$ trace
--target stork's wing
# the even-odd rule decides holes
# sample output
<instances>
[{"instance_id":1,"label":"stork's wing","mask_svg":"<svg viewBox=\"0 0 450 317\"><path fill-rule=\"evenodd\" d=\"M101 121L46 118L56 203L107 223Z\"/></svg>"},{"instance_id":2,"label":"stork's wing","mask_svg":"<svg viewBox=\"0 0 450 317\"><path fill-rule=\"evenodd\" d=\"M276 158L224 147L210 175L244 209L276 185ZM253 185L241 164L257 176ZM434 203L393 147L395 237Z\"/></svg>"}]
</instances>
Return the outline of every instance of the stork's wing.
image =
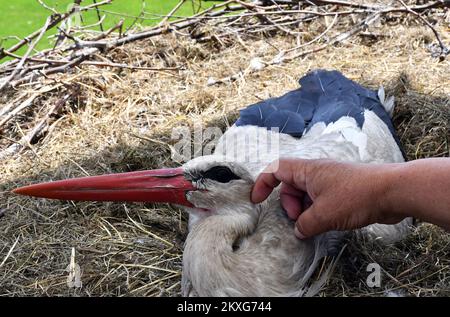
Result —
<instances>
[{"instance_id":1,"label":"stork's wing","mask_svg":"<svg viewBox=\"0 0 450 317\"><path fill-rule=\"evenodd\" d=\"M281 133L285 133L295 137L300 137L316 123L321 122L327 125L338 120L344 116L349 116L354 118L361 128L364 122L364 110L371 110L387 125L395 140L399 144L396 134L389 115L379 98L377 91L368 89L347 78L337 71L316 70L299 79L301 87L282 96L266 100L252 105L242 110L236 124L238 126L251 125L271 129L275 128Z\"/></svg>"}]
</instances>

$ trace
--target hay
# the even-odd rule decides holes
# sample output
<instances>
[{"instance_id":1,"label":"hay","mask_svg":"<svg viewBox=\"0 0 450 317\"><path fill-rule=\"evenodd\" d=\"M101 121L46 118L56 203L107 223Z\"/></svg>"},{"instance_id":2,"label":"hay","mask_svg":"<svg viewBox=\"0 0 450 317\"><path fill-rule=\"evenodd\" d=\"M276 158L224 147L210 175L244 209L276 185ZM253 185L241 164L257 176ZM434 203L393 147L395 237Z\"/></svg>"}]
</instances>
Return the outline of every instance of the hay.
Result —
<instances>
[{"instance_id":1,"label":"hay","mask_svg":"<svg viewBox=\"0 0 450 317\"><path fill-rule=\"evenodd\" d=\"M175 34L167 34L117 47L107 53L106 59L122 63L163 68L184 65L178 72L163 71L159 72L87 65L80 66L67 73L42 78L32 85L23 85L1 96L0 109L13 102L22 102L44 87L50 91L37 93L32 105L3 126L0 149L7 149L43 119L61 98L69 96L65 105L51 115L48 128L24 146L20 154L0 158L1 187L0 208L3 214L0 218L0 295L13 296L175 296L179 295L183 244L187 232L185 212L169 206L148 204L78 203L33 199L10 194L10 190L25 184L72 177L177 165L170 159L170 146L177 142L170 137L174 127L202 122L203 126L218 126L223 129L232 124L240 109L259 100L278 95L297 87L299 77L314 68L337 69L352 79L374 88L383 84L388 93L397 96L394 122L409 159L449 156L450 116L450 63L448 59L441 62L431 56L429 47L434 37L428 27L405 22L392 28L385 23L369 29L372 35L360 35L316 53L307 55L284 64L268 66L257 72L244 72L234 81L227 84L207 86L208 80L226 77L247 69L253 58L268 60L280 52L297 45L296 38L290 35L250 36L222 43L200 42ZM325 296L384 296L388 290L414 296L450 295L449 235L429 224L420 224L407 240L388 248L354 237L350 239L333 277L321 294ZM366 265L372 262L378 262L383 269L382 287L373 289L366 285ZM67 280L72 248L76 248L75 261L81 269L82 288L68 287ZM317 21L305 35L305 39L314 37L324 31L324 24ZM439 18L438 28L445 42L450 43L449 27Z\"/></svg>"}]
</instances>

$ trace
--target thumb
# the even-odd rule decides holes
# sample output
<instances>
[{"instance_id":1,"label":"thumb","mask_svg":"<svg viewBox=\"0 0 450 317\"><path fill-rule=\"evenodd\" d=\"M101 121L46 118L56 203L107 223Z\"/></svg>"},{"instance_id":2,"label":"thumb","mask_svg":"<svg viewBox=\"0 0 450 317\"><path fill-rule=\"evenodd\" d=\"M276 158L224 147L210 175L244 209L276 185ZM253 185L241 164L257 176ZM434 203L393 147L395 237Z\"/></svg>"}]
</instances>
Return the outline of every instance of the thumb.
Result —
<instances>
[{"instance_id":1,"label":"thumb","mask_svg":"<svg viewBox=\"0 0 450 317\"><path fill-rule=\"evenodd\" d=\"M309 238L328 231L332 229L328 219L322 216L323 212L317 205L318 202L314 203L298 217L295 226L295 235L300 239L304 239Z\"/></svg>"}]
</instances>

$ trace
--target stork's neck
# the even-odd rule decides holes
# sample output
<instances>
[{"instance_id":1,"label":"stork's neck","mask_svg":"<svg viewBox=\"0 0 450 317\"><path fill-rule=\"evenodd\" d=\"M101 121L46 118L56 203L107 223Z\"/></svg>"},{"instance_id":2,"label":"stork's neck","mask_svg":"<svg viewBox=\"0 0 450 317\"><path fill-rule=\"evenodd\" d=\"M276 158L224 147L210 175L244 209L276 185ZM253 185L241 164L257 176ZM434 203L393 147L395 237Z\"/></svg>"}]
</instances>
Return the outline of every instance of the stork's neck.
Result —
<instances>
[{"instance_id":1,"label":"stork's neck","mask_svg":"<svg viewBox=\"0 0 450 317\"><path fill-rule=\"evenodd\" d=\"M211 216L202 220L193 227L186 242L183 259L183 275L190 280L193 287L199 296L286 296L300 289L303 277L312 264L314 253L314 242L297 240L290 229L293 224L282 211L278 200L273 199L270 206L264 206L257 215L254 210L232 215Z\"/></svg>"},{"instance_id":2,"label":"stork's neck","mask_svg":"<svg viewBox=\"0 0 450 317\"><path fill-rule=\"evenodd\" d=\"M202 220L193 227L186 241L183 258L183 274L187 274L193 285L196 285L196 292L201 296L229 296L234 294L228 293L234 289L245 287L244 282L231 273L232 270L238 270L238 266L243 265L247 265L248 270L252 270L252 263L242 263L242 259L238 259L232 247L238 242L240 238L248 236L255 231L258 220L258 215L253 212L230 215L216 215L208 217ZM233 289L226 290L226 294L220 294L218 289L224 286L229 286ZM237 293L236 296L241 295Z\"/></svg>"},{"instance_id":3,"label":"stork's neck","mask_svg":"<svg viewBox=\"0 0 450 317\"><path fill-rule=\"evenodd\" d=\"M193 227L186 241L185 253L192 254L193 258L198 259L202 258L197 254L207 250L208 254L203 254L213 261L218 258L216 256L233 252L233 245L242 237L248 236L255 231L258 220L258 215L256 211L247 212L225 215L213 215L202 220Z\"/></svg>"}]
</instances>

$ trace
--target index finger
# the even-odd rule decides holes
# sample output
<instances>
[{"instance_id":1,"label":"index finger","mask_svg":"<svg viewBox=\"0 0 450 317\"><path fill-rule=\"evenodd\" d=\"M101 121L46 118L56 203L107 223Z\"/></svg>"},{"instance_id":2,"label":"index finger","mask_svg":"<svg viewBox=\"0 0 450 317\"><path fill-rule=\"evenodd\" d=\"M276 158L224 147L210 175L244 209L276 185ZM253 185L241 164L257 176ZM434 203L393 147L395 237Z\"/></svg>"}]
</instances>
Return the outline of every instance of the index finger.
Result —
<instances>
[{"instance_id":1,"label":"index finger","mask_svg":"<svg viewBox=\"0 0 450 317\"><path fill-rule=\"evenodd\" d=\"M252 203L260 203L268 197L275 187L277 187L282 182L292 185L300 190L306 191L305 184L305 166L306 160L298 159L281 159L273 162L259 175L252 190L251 199ZM300 188L298 188L300 184Z\"/></svg>"},{"instance_id":2,"label":"index finger","mask_svg":"<svg viewBox=\"0 0 450 317\"><path fill-rule=\"evenodd\" d=\"M279 185L281 181L276 178L272 172L265 172L263 171L258 177L252 190L251 197L251 201L254 203L259 203L263 201L268 197L275 187Z\"/></svg>"}]
</instances>

